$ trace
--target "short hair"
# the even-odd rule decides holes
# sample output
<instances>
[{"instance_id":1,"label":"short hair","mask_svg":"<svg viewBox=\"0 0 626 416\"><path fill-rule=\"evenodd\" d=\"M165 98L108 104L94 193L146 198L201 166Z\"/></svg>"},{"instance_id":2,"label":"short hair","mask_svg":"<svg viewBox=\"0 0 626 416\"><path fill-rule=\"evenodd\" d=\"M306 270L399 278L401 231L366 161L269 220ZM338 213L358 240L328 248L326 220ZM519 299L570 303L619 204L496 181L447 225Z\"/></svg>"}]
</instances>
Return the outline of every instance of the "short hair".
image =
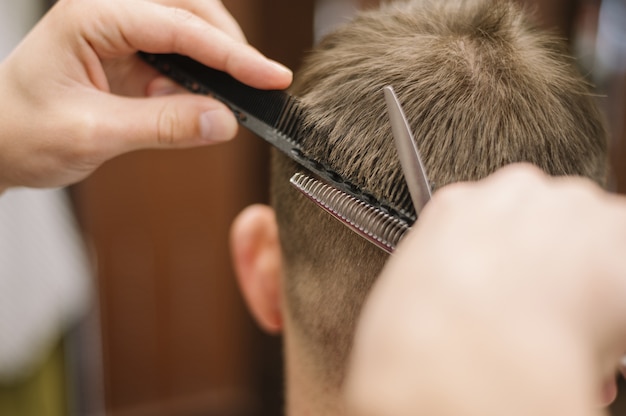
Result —
<instances>
[{"instance_id":1,"label":"short hair","mask_svg":"<svg viewBox=\"0 0 626 416\"><path fill-rule=\"evenodd\" d=\"M384 5L378 10L364 12L322 40L309 55L295 79L293 91L307 108L305 124L317 126L325 135L304 138L305 153L316 158L367 193L394 206L406 200L407 190L395 149L382 92L382 87L392 84L406 113L431 182L438 188L454 182L480 180L504 165L516 162L530 162L552 175L580 175L604 185L608 171L606 130L589 86L579 74L564 42L535 27L530 18L518 5L502 0L455 1L407 1ZM303 338L320 376L336 384L342 381L355 325L362 303L388 256L379 249L357 236L290 187L289 176L303 169L276 152L272 156L271 197L277 216L284 261L287 307L298 332Z\"/></svg>"}]
</instances>

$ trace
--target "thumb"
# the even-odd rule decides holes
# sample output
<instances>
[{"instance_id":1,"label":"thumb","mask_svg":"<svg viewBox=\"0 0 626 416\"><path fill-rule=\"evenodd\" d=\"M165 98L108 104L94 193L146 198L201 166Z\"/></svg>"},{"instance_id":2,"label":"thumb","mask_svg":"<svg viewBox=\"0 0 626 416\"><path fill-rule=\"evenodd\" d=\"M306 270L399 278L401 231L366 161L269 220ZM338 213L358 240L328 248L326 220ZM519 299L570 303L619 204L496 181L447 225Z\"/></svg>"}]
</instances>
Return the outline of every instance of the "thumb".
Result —
<instances>
[{"instance_id":1,"label":"thumb","mask_svg":"<svg viewBox=\"0 0 626 416\"><path fill-rule=\"evenodd\" d=\"M234 137L238 128L236 120L231 110L222 103L209 97L189 94L174 94L144 98L135 98L106 95L102 98L106 101L101 108L109 108L111 117L107 119L107 124L102 130L100 143L109 143L110 158L129 151L147 148L180 148L198 146L226 141Z\"/></svg>"}]
</instances>

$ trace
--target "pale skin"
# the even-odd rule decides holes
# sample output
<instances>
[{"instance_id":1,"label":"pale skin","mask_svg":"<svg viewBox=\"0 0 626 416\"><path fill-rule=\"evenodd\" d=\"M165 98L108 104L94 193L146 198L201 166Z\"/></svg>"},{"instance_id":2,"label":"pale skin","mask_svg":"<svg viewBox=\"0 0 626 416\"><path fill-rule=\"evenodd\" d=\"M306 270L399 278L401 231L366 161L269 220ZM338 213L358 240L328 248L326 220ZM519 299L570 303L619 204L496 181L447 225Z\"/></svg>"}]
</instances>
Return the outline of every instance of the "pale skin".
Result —
<instances>
[{"instance_id":1,"label":"pale skin","mask_svg":"<svg viewBox=\"0 0 626 416\"><path fill-rule=\"evenodd\" d=\"M12 186L53 187L74 183L86 177L105 161L123 153L145 148L178 148L204 145L228 140L236 134L237 126L234 116L224 105L207 97L181 94L181 89L139 60L135 54L139 50L155 53L173 52L187 55L209 66L226 71L244 83L263 89L284 89L292 82L291 71L266 57L247 44L243 32L219 0L60 0L0 66L0 191Z\"/></svg>"},{"instance_id":2,"label":"pale skin","mask_svg":"<svg viewBox=\"0 0 626 416\"><path fill-rule=\"evenodd\" d=\"M614 376L626 346L626 198L606 193L585 179L551 179L530 166L508 167L478 184L458 184L438 192L426 208L416 226L383 271L361 315L346 392L354 415L420 415L443 416L504 415L602 415L605 411L598 405L603 383Z\"/></svg>"},{"instance_id":3,"label":"pale skin","mask_svg":"<svg viewBox=\"0 0 626 416\"><path fill-rule=\"evenodd\" d=\"M374 290L362 321L348 391L353 415L460 415L507 414L519 404L520 414L546 415L540 407L524 407L535 396L539 406L567 404L578 409L573 415L594 415L615 399L615 351L626 351L626 324L614 331L625 314L626 285L622 252L626 230L612 227L614 222L626 228L626 200L605 193L584 179L551 179L528 165L507 168L482 182L452 186L437 192L416 228L395 254ZM270 206L252 205L240 214L231 229L231 250L240 287L251 312L261 327L271 333L284 332L287 379L286 413L290 415L311 414L347 414L344 400L318 387L324 384L310 367L284 302L282 258L275 214ZM601 333L616 345L590 369L588 344L605 319L612 326ZM423 334L424 328L411 328L417 316L433 316L441 310L441 316L428 322L426 329L435 332ZM605 285L594 273L583 274L584 270L607 267L610 274ZM591 302L602 304L605 309L586 315ZM587 247L590 241L600 241L603 231L608 236L602 246ZM577 224L577 218L597 217L586 224ZM610 296L614 306L605 305L601 296ZM582 238L571 239L569 229ZM604 244L616 250L605 253ZM419 269L417 259L427 259ZM432 399L433 403L416 399L425 397ZM433 338L430 344L424 342L425 337ZM434 278L418 279L423 274ZM450 408L436 408L443 403Z\"/></svg>"},{"instance_id":4,"label":"pale skin","mask_svg":"<svg viewBox=\"0 0 626 416\"><path fill-rule=\"evenodd\" d=\"M307 339L300 335L287 307L283 278L284 274L282 252L274 210L266 205L257 204L248 207L239 214L232 226L230 238L231 252L239 287L251 313L261 328L272 334L282 333L284 342L285 372L285 415L339 415L346 413L338 389L328 389L325 379L321 378L314 363L306 352Z\"/></svg>"},{"instance_id":5,"label":"pale skin","mask_svg":"<svg viewBox=\"0 0 626 416\"><path fill-rule=\"evenodd\" d=\"M536 173L507 172L473 187L462 186L438 193L414 232L403 245L383 275L361 322L348 393L356 414L500 415L512 413L543 415L562 414L587 416L601 413L596 404L601 382L612 374L626 346L626 269L625 264L626 204L622 198L608 196L584 181L554 182ZM178 148L209 144L233 138L237 127L233 115L221 104L208 98L177 93L182 91L136 58L136 51L182 53L230 74L257 88L286 88L291 81L291 72L247 45L239 27L219 1L165 0L61 0L0 66L0 191L11 186L53 187L77 182L116 155L143 148ZM278 248L273 226L260 232L268 244L258 245L254 237L239 249L251 278L246 294L256 306L256 315L268 331L280 331L283 325ZM439 330L415 324L415 317L436 316ZM269 211L259 210L251 212L272 221ZM430 355L440 357L426 364L417 358ZM417 275L434 275L438 279L411 279ZM562 238L570 233L581 238ZM479 332L483 342L474 342ZM456 262L447 261L452 252Z\"/></svg>"}]
</instances>

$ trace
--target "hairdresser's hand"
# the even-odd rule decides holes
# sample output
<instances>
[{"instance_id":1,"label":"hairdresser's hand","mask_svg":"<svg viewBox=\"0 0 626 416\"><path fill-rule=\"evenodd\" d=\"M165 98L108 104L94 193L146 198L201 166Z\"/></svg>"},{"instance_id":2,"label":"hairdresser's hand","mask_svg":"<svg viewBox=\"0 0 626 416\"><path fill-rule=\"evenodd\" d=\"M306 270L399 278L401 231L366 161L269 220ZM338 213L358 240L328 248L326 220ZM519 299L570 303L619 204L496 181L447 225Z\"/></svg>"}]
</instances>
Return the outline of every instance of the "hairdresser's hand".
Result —
<instances>
[{"instance_id":1,"label":"hairdresser's hand","mask_svg":"<svg viewBox=\"0 0 626 416\"><path fill-rule=\"evenodd\" d=\"M506 168L480 183L453 185L437 193L424 211L412 232L400 246L379 279L365 307L355 338L355 349L347 386L348 396L356 415L529 415L599 415L602 383L615 376L619 360L626 346L626 200L606 193L583 179L552 179L525 165Z\"/></svg>"},{"instance_id":2,"label":"hairdresser's hand","mask_svg":"<svg viewBox=\"0 0 626 416\"><path fill-rule=\"evenodd\" d=\"M291 81L291 71L264 57L248 45L238 25L218 0L60 0L7 59L0 64L0 188L19 185L39 187L63 185L81 180L105 161L119 154L141 148L166 148L196 146L227 140L235 135L237 125L233 115L221 104L209 98L177 93L181 90L138 59L135 53L139 50L155 53L174 52L190 56L212 67L226 71L251 86L270 89L287 87Z\"/></svg>"}]
</instances>

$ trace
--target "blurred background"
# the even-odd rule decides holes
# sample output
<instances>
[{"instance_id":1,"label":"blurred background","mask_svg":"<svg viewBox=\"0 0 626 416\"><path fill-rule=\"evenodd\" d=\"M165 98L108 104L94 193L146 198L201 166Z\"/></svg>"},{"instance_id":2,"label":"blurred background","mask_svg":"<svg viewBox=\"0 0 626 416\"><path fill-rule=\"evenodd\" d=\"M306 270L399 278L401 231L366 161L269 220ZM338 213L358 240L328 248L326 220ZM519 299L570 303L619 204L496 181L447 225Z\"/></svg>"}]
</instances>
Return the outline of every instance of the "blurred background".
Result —
<instances>
[{"instance_id":1,"label":"blurred background","mask_svg":"<svg viewBox=\"0 0 626 416\"><path fill-rule=\"evenodd\" d=\"M229 260L227 237L230 222L245 205L267 201L267 145L243 129L232 143L204 149L168 151L141 151L112 160L85 181L69 189L48 191L10 190L0 198L0 415L110 415L117 416L190 415L251 416L282 414L282 374L280 338L263 335L250 318L239 295ZM611 186L617 192L626 193L626 3L622 0L518 0L536 9L538 22L567 38L584 72L597 87L600 103L608 118L613 138L611 145L614 173ZM269 56L295 69L318 37L360 8L375 6L376 0L223 0L227 7L239 22L251 43ZM4 58L53 2L41 0L0 0L0 59ZM626 415L623 402L615 404L614 415Z\"/></svg>"}]
</instances>

